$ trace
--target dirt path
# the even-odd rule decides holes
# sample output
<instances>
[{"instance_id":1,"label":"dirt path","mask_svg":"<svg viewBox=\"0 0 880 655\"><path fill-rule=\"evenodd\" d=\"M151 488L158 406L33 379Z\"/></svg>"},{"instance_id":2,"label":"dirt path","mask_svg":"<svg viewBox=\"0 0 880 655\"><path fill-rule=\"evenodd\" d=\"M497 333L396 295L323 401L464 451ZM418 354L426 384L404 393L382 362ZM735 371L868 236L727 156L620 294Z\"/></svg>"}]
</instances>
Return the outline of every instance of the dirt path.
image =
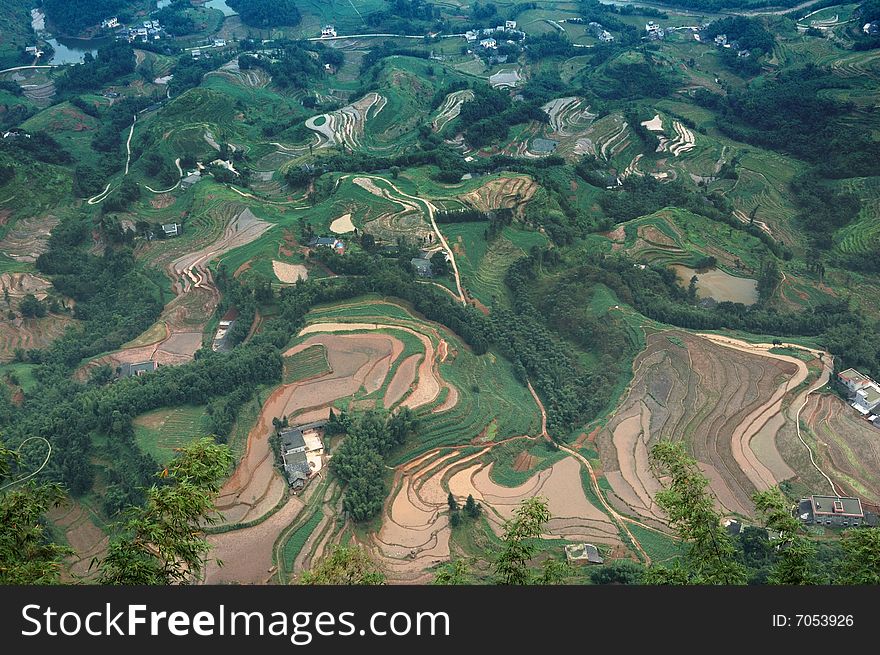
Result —
<instances>
[{"instance_id":1,"label":"dirt path","mask_svg":"<svg viewBox=\"0 0 880 655\"><path fill-rule=\"evenodd\" d=\"M809 400L809 395L813 393L827 384L833 369L833 357L829 354L825 353L820 357L823 364L823 370L819 378L811 387L800 395L794 402L791 407L798 406L794 418L798 437L801 442L808 451L811 463L816 470L828 481L833 495L839 495L832 480L818 465L815 460L812 450L803 438L801 433L800 422L800 415Z\"/></svg>"},{"instance_id":2,"label":"dirt path","mask_svg":"<svg viewBox=\"0 0 880 655\"><path fill-rule=\"evenodd\" d=\"M436 207L429 201L425 199L410 195L402 191L392 183L384 178L376 176L367 175L357 176L359 177L374 180L381 180L387 184L399 197L408 199L417 203L421 203L426 209L432 228L438 239L438 240L450 257L449 261L452 266L458 292L458 297L462 304L467 304L467 300L462 287L460 276L453 250L449 245L439 228L435 220ZM368 189L376 195L381 195L390 199L395 200L392 196L383 194L380 188L373 186L376 190ZM407 203L402 203L405 207Z\"/></svg>"},{"instance_id":3,"label":"dirt path","mask_svg":"<svg viewBox=\"0 0 880 655\"><path fill-rule=\"evenodd\" d=\"M639 542L626 525L627 520L644 527L649 527L637 521L622 516L608 504L604 497L593 468L588 459L582 455L576 450L564 444L558 444L561 449L578 459L585 467L589 473L593 490L606 512L622 530L626 532L632 543L643 557L646 565L650 565L651 559ZM551 439L547 431L547 417L545 407L529 381L527 385L540 410L542 419L542 429L541 436L549 440Z\"/></svg>"},{"instance_id":4,"label":"dirt path","mask_svg":"<svg viewBox=\"0 0 880 655\"><path fill-rule=\"evenodd\" d=\"M808 369L803 361L796 358L769 352L774 346L770 344L753 344L729 337L711 334L697 334L722 346L795 364L798 369L797 373L784 385L763 405L746 419L747 423L739 425L732 437L734 444L734 456L739 461L738 455L749 462L750 467L761 464L751 470L759 472L759 480L767 486L774 486L777 482L773 476L757 459L751 449L747 447L750 440L764 424L781 412L782 397L803 382L808 377ZM783 343L781 347L796 348L807 351L820 358L823 364L823 370L818 380L794 400L789 410L790 415L792 408L797 407L793 417L799 438L809 452L811 463L824 476L833 491L835 487L831 479L816 463L811 450L802 437L799 418L810 394L827 384L833 369L833 357L827 352L789 343ZM749 468L742 468L753 482L757 482L754 475L749 475Z\"/></svg>"},{"instance_id":5,"label":"dirt path","mask_svg":"<svg viewBox=\"0 0 880 655\"><path fill-rule=\"evenodd\" d=\"M131 157L131 146L130 146L136 121L137 119L137 115L134 115L132 125L131 123L130 132L127 139L126 145L127 155L125 167L124 176L128 175Z\"/></svg>"}]
</instances>

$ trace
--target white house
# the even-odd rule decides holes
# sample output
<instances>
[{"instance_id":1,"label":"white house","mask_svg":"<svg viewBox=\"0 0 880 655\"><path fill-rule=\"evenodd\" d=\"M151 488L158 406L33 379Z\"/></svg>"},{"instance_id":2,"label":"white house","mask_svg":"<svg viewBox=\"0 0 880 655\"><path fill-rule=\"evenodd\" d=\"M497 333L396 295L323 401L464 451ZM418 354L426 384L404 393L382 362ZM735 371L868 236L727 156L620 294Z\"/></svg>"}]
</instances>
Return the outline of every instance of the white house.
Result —
<instances>
[{"instance_id":1,"label":"white house","mask_svg":"<svg viewBox=\"0 0 880 655\"><path fill-rule=\"evenodd\" d=\"M850 368L839 373L838 378L851 394L855 394L856 392L869 386L873 383L873 380L857 371L855 368Z\"/></svg>"},{"instance_id":2,"label":"white house","mask_svg":"<svg viewBox=\"0 0 880 655\"><path fill-rule=\"evenodd\" d=\"M337 32L333 25L329 25L322 27L321 34L321 38L330 37L337 37Z\"/></svg>"},{"instance_id":3,"label":"white house","mask_svg":"<svg viewBox=\"0 0 880 655\"><path fill-rule=\"evenodd\" d=\"M112 17L102 21L102 28L115 28L119 26L119 22L117 17Z\"/></svg>"},{"instance_id":4,"label":"white house","mask_svg":"<svg viewBox=\"0 0 880 655\"><path fill-rule=\"evenodd\" d=\"M504 26L505 30L516 30L517 26L517 22L512 20L506 20Z\"/></svg>"},{"instance_id":5,"label":"white house","mask_svg":"<svg viewBox=\"0 0 880 655\"><path fill-rule=\"evenodd\" d=\"M880 406L880 388L875 383L857 391L853 400L852 405L855 409L864 415L867 415Z\"/></svg>"},{"instance_id":6,"label":"white house","mask_svg":"<svg viewBox=\"0 0 880 655\"><path fill-rule=\"evenodd\" d=\"M488 38L480 41L479 45L486 49L497 49L497 41L493 38Z\"/></svg>"},{"instance_id":7,"label":"white house","mask_svg":"<svg viewBox=\"0 0 880 655\"><path fill-rule=\"evenodd\" d=\"M470 30L466 32L465 33L465 38L467 42L472 42L476 41L478 37L478 32L476 31Z\"/></svg>"}]
</instances>

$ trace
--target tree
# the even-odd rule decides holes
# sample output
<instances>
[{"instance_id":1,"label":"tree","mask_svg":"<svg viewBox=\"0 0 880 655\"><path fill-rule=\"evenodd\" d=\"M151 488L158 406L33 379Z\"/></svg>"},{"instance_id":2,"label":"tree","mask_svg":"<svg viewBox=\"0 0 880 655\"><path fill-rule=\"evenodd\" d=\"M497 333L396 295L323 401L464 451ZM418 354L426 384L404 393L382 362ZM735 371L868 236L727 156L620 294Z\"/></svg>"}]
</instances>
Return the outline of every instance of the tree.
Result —
<instances>
[{"instance_id":1,"label":"tree","mask_svg":"<svg viewBox=\"0 0 880 655\"><path fill-rule=\"evenodd\" d=\"M840 565L836 583L852 585L880 584L880 530L873 528L857 528L844 531L840 542L844 553L844 558Z\"/></svg>"},{"instance_id":2,"label":"tree","mask_svg":"<svg viewBox=\"0 0 880 655\"><path fill-rule=\"evenodd\" d=\"M758 512L764 516L764 523L766 527L779 533L770 543L778 552L776 564L767 579L768 584L779 585L813 585L822 582L817 574L816 547L801 533L801 524L789 511L788 503L780 490L774 487L765 491L755 493L752 498Z\"/></svg>"},{"instance_id":3,"label":"tree","mask_svg":"<svg viewBox=\"0 0 880 655\"><path fill-rule=\"evenodd\" d=\"M433 585L439 585L446 586L467 584L467 579L469 575L469 571L467 563L462 559L453 560L439 567L432 582Z\"/></svg>"},{"instance_id":4,"label":"tree","mask_svg":"<svg viewBox=\"0 0 880 655\"><path fill-rule=\"evenodd\" d=\"M669 482L655 496L656 502L669 516L669 524L690 547L684 558L688 582L692 584L744 584L746 580L744 568L736 560L736 548L731 538L720 522L720 517L714 508L713 500L707 490L708 480L702 473L696 460L687 454L682 444L662 440L651 449L652 468L659 479L669 478ZM680 571L661 567L650 567L646 581L649 585L659 581L664 584L679 583L682 579Z\"/></svg>"},{"instance_id":5,"label":"tree","mask_svg":"<svg viewBox=\"0 0 880 655\"><path fill-rule=\"evenodd\" d=\"M183 448L178 455L159 475L165 483L148 488L144 506L127 509L128 518L120 527L120 535L110 543L107 556L99 565L99 583L104 584L129 585L162 585L187 583L200 578L210 547L199 524L217 522L212 515L213 501L233 460L231 452L227 446L215 443L214 437L205 437Z\"/></svg>"},{"instance_id":6,"label":"tree","mask_svg":"<svg viewBox=\"0 0 880 655\"><path fill-rule=\"evenodd\" d=\"M385 583L385 576L376 564L361 547L340 545L335 547L331 553L310 570L301 574L298 584L305 585L381 585Z\"/></svg>"},{"instance_id":7,"label":"tree","mask_svg":"<svg viewBox=\"0 0 880 655\"><path fill-rule=\"evenodd\" d=\"M450 512L455 512L459 511L459 506L457 501L451 492L448 495L447 501L449 508Z\"/></svg>"},{"instance_id":8,"label":"tree","mask_svg":"<svg viewBox=\"0 0 880 655\"><path fill-rule=\"evenodd\" d=\"M0 496L0 554L0 585L46 585L58 583L63 556L71 554L72 550L54 543L50 540L43 517L45 512L62 501L65 495L61 486L57 484L47 484L39 485L31 482L17 489L11 489L13 482L6 482L19 459L18 454L10 450L0 440L0 491L10 489Z\"/></svg>"},{"instance_id":9,"label":"tree","mask_svg":"<svg viewBox=\"0 0 880 655\"><path fill-rule=\"evenodd\" d=\"M644 566L629 559L619 559L613 561L606 565L592 570L590 576L592 583L597 585L606 584L615 584L636 585L641 584L645 573Z\"/></svg>"},{"instance_id":10,"label":"tree","mask_svg":"<svg viewBox=\"0 0 880 655\"><path fill-rule=\"evenodd\" d=\"M19 310L23 316L29 318L38 317L42 317L46 315L46 307L32 294L27 294L22 300L19 305Z\"/></svg>"},{"instance_id":11,"label":"tree","mask_svg":"<svg viewBox=\"0 0 880 655\"><path fill-rule=\"evenodd\" d=\"M464 512L471 518L476 518L480 516L482 510L482 506L476 502L471 494L469 494L466 500L464 508Z\"/></svg>"},{"instance_id":12,"label":"tree","mask_svg":"<svg viewBox=\"0 0 880 655\"><path fill-rule=\"evenodd\" d=\"M693 303L696 299L698 278L695 274L690 280L687 292L688 298Z\"/></svg>"},{"instance_id":13,"label":"tree","mask_svg":"<svg viewBox=\"0 0 880 655\"><path fill-rule=\"evenodd\" d=\"M498 579L499 584L510 585L526 585L535 582L528 566L528 562L535 555L537 548L533 541L541 534L542 527L551 517L546 499L539 497L533 497L524 500L516 510L513 519L505 523L501 550L495 558L493 569Z\"/></svg>"}]
</instances>

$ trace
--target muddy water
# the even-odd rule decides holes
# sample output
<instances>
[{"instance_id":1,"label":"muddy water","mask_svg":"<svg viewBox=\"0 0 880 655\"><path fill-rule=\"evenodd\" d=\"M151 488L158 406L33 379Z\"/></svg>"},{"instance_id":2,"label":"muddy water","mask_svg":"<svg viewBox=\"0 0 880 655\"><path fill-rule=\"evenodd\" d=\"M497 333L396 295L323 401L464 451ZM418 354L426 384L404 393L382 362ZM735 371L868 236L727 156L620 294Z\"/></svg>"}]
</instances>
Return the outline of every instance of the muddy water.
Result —
<instances>
[{"instance_id":1,"label":"muddy water","mask_svg":"<svg viewBox=\"0 0 880 655\"><path fill-rule=\"evenodd\" d=\"M681 265L673 265L672 268L675 272L682 286L687 287L692 277L697 275L697 297L702 298L711 297L720 303L726 301L751 305L758 301L757 280L753 279L733 276L720 269L713 269L703 272L699 272L695 269Z\"/></svg>"}]
</instances>

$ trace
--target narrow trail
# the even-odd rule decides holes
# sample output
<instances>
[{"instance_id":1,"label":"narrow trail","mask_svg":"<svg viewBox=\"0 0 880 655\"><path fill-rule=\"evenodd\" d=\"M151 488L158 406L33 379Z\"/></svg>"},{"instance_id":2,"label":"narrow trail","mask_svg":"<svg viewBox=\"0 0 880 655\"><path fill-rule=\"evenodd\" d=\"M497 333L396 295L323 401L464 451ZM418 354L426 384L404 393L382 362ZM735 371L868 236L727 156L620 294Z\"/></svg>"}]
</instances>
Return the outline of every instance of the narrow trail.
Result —
<instances>
[{"instance_id":1,"label":"narrow trail","mask_svg":"<svg viewBox=\"0 0 880 655\"><path fill-rule=\"evenodd\" d=\"M134 115L129 134L126 144L127 156L125 167L124 175L127 175L129 173L129 169L131 157L131 148L130 146L136 121L137 119L137 115Z\"/></svg>"},{"instance_id":2,"label":"narrow trail","mask_svg":"<svg viewBox=\"0 0 880 655\"><path fill-rule=\"evenodd\" d=\"M87 200L88 205L93 205L98 203L102 201L110 191L111 183L108 181L107 185L103 191L95 196Z\"/></svg>"},{"instance_id":3,"label":"narrow trail","mask_svg":"<svg viewBox=\"0 0 880 655\"><path fill-rule=\"evenodd\" d=\"M558 447L581 462L589 474L593 491L607 513L619 528L624 531L638 552L643 556L646 567L651 564L651 559L640 543L632 533L626 523L629 522L654 531L657 530L638 521L621 515L606 501L598 484L597 478L589 460L576 450L562 443L557 443ZM550 441L552 440L547 430L547 416L545 407L529 381L527 381L527 386L539 408L542 419L542 427L541 436Z\"/></svg>"},{"instance_id":4,"label":"narrow trail","mask_svg":"<svg viewBox=\"0 0 880 655\"><path fill-rule=\"evenodd\" d=\"M823 387L827 384L833 369L833 357L827 353L822 355L823 371L819 378L803 395L803 402L798 408L795 414L795 423L798 438L808 451L811 463L816 470L826 479L830 486L834 496L839 495L833 482L829 476L819 467L814 458L813 451L803 438L800 426L800 415L809 400L809 395Z\"/></svg>"},{"instance_id":5,"label":"narrow trail","mask_svg":"<svg viewBox=\"0 0 880 655\"><path fill-rule=\"evenodd\" d=\"M436 208L433 203L426 199L411 195L403 191L386 179L378 176L368 175L360 175L356 177L363 177L368 179L381 180L390 186L400 197L405 198L424 205L427 211L432 228L440 243L449 255L454 274L459 300L465 305L468 303L461 284L460 274L455 260L454 253L444 237L437 224L434 215Z\"/></svg>"}]
</instances>

